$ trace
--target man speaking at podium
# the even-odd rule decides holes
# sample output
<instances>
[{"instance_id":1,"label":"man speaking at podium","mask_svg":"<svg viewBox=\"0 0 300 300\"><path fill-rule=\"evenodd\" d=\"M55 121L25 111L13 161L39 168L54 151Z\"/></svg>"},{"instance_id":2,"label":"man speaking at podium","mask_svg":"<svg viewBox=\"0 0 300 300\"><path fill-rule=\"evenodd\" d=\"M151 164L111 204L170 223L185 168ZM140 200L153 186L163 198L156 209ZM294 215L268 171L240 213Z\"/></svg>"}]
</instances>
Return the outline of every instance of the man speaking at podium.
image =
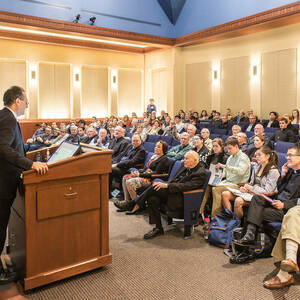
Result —
<instances>
[{"instance_id":1,"label":"man speaking at podium","mask_svg":"<svg viewBox=\"0 0 300 300\"><path fill-rule=\"evenodd\" d=\"M17 86L13 86L5 92L3 98L4 108L0 112L0 195L0 253L2 253L5 244L6 236L6 231L10 215L10 210L16 195L17 188L21 180L22 171L33 169L40 174L45 174L48 170L47 163L34 162L26 158L23 138L17 118L19 116L24 115L25 110L28 106L28 102L26 94L23 88ZM3 270L2 264L0 264L0 284L4 284L14 280L12 273Z\"/></svg>"}]
</instances>

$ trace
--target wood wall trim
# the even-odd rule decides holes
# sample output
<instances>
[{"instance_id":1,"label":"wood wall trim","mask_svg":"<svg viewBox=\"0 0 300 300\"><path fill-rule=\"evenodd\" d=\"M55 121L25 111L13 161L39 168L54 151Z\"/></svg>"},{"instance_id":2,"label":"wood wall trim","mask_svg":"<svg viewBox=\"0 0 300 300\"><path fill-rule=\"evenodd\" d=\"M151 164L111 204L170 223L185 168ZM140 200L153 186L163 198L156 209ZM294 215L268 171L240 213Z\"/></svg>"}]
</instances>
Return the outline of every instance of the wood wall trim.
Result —
<instances>
[{"instance_id":1,"label":"wood wall trim","mask_svg":"<svg viewBox=\"0 0 300 300\"><path fill-rule=\"evenodd\" d=\"M185 46L217 41L259 32L272 29L283 26L298 23L300 22L300 1L299 1L279 7L246 17L216 26L212 27L189 34L176 38L175 46Z\"/></svg>"}]
</instances>

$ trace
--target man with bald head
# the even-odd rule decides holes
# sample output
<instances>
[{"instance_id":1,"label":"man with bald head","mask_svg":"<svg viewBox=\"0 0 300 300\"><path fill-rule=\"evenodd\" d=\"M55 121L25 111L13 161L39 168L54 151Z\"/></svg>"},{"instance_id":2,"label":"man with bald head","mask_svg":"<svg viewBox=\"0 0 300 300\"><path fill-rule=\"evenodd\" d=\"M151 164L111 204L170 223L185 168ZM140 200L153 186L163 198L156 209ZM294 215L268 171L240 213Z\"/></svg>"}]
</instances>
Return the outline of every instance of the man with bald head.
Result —
<instances>
[{"instance_id":1,"label":"man with bald head","mask_svg":"<svg viewBox=\"0 0 300 300\"><path fill-rule=\"evenodd\" d=\"M150 224L155 224L155 227L151 231L144 235L144 239L149 239L164 234L164 232L161 221L160 208L165 203L171 212L181 210L183 211L184 207L183 196L183 192L201 188L204 185L206 178L205 170L203 164L199 163L199 156L196 151L189 150L184 156L183 164L173 178L167 182L155 182L144 192L149 206L149 220ZM187 238L191 236L191 226L185 226L184 237Z\"/></svg>"},{"instance_id":2,"label":"man with bald head","mask_svg":"<svg viewBox=\"0 0 300 300\"><path fill-rule=\"evenodd\" d=\"M263 135L265 138L265 145L268 145L269 143L269 139L267 135L265 133L264 128L262 124L256 124L254 128L254 135L249 138L248 141L248 149L253 148L254 146L254 140L255 136L259 135Z\"/></svg>"}]
</instances>

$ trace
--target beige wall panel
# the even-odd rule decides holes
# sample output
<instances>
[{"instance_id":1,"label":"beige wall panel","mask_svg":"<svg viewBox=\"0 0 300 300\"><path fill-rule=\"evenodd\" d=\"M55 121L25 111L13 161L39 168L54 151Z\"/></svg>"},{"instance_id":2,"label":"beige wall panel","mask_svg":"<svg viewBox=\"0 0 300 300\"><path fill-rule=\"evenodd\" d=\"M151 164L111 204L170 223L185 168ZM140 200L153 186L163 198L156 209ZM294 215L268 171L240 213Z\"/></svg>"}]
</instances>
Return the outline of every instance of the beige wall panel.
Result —
<instances>
[{"instance_id":1,"label":"beige wall panel","mask_svg":"<svg viewBox=\"0 0 300 300\"><path fill-rule=\"evenodd\" d=\"M39 66L39 118L70 118L70 65L66 64L44 63L40 63Z\"/></svg>"},{"instance_id":2,"label":"beige wall panel","mask_svg":"<svg viewBox=\"0 0 300 300\"><path fill-rule=\"evenodd\" d=\"M185 91L186 93L186 107L189 111L189 109L193 109L197 111L204 109L211 110L212 92L212 85L211 66L211 62L202 62L204 63L190 64L186 65Z\"/></svg>"},{"instance_id":3,"label":"beige wall panel","mask_svg":"<svg viewBox=\"0 0 300 300\"><path fill-rule=\"evenodd\" d=\"M4 92L10 87L14 85L16 85L22 87L26 90L26 62L24 61L2 61L0 60L0 96L1 99L0 104L0 110L3 106L3 100L2 102Z\"/></svg>"},{"instance_id":4,"label":"beige wall panel","mask_svg":"<svg viewBox=\"0 0 300 300\"><path fill-rule=\"evenodd\" d=\"M265 53L262 56L262 115L267 116L271 110L275 110L281 114L288 113L297 106L297 53L296 49L287 49L280 51Z\"/></svg>"},{"instance_id":5,"label":"beige wall panel","mask_svg":"<svg viewBox=\"0 0 300 300\"><path fill-rule=\"evenodd\" d=\"M163 110L167 111L168 88L167 86L168 78L168 71L164 69L160 69L156 70L152 70L152 95L155 100L156 108L157 106L157 112L159 116L160 111Z\"/></svg>"},{"instance_id":6,"label":"beige wall panel","mask_svg":"<svg viewBox=\"0 0 300 300\"><path fill-rule=\"evenodd\" d=\"M104 117L108 115L108 69L106 68L93 67L87 66L82 66L82 90L81 113L81 117L90 117L94 116L99 117Z\"/></svg>"},{"instance_id":7,"label":"beige wall panel","mask_svg":"<svg viewBox=\"0 0 300 300\"><path fill-rule=\"evenodd\" d=\"M237 58L232 58L223 60L221 64L221 114L225 113L226 108L231 108L233 113L237 113L240 109L248 110L250 107L250 57L239 57Z\"/></svg>"},{"instance_id":8,"label":"beige wall panel","mask_svg":"<svg viewBox=\"0 0 300 300\"><path fill-rule=\"evenodd\" d=\"M143 112L142 86L142 72L139 70L122 70L122 69L118 71L118 112L120 116L124 116L126 114L131 115L132 112L136 112L137 116L141 116Z\"/></svg>"}]
</instances>

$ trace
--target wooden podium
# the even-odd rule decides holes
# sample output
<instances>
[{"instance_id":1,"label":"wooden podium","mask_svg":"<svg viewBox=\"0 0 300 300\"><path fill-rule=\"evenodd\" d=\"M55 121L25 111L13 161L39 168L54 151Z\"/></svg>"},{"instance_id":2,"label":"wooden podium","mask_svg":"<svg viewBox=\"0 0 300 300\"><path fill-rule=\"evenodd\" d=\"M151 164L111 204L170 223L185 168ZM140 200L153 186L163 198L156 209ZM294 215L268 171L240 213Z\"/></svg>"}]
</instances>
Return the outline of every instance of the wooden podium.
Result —
<instances>
[{"instance_id":1,"label":"wooden podium","mask_svg":"<svg viewBox=\"0 0 300 300\"><path fill-rule=\"evenodd\" d=\"M24 281L24 291L110 264L112 260L112 256L109 251L109 219L108 196L108 177L111 170L111 157L112 151L93 148L86 145L84 147L88 152L50 164L48 174L42 176L33 171L27 171L23 173L25 193L19 193L13 205L9 227L10 255L12 260L16 265L18 273ZM33 158L37 151L29 153L28 157ZM42 155L46 155L46 149L38 150ZM58 147L52 147L51 153Z\"/></svg>"}]
</instances>

